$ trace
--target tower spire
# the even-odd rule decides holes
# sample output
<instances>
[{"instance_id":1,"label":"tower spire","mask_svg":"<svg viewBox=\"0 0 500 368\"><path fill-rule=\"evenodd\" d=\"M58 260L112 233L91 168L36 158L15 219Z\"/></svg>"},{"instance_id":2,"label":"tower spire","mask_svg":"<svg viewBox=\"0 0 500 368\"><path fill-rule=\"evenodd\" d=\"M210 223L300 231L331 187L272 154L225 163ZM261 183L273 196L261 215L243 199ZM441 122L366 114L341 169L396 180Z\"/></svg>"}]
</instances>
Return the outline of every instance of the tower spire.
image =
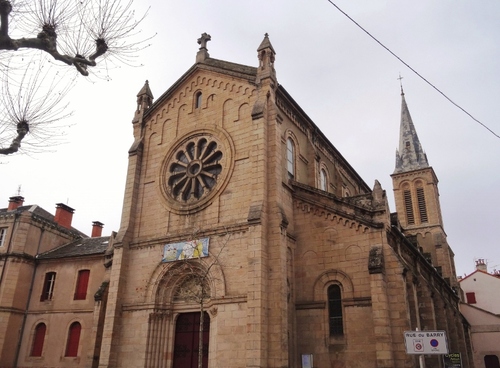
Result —
<instances>
[{"instance_id":1,"label":"tower spire","mask_svg":"<svg viewBox=\"0 0 500 368\"><path fill-rule=\"evenodd\" d=\"M394 173L406 172L429 167L427 157L421 146L416 130L413 123L406 103L404 94L401 85L401 91L402 103L401 112L400 135L399 148L396 152L396 164Z\"/></svg>"}]
</instances>

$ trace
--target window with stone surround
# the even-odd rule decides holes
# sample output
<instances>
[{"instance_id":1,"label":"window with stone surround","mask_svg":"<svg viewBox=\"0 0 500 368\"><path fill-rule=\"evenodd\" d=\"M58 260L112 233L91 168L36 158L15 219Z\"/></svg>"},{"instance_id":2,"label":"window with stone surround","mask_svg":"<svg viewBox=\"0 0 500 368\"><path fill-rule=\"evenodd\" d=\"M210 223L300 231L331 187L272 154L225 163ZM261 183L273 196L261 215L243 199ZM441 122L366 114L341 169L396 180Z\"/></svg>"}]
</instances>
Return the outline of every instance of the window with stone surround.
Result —
<instances>
[{"instance_id":1,"label":"window with stone surround","mask_svg":"<svg viewBox=\"0 0 500 368\"><path fill-rule=\"evenodd\" d=\"M190 140L184 145L180 147L175 154L169 166L169 176L168 183L171 195L177 200L181 202L189 202L201 199L209 193L216 185L218 176L222 170L222 166L220 163L224 154L218 146L217 141L208 137L197 137Z\"/></svg>"},{"instance_id":2,"label":"window with stone surround","mask_svg":"<svg viewBox=\"0 0 500 368\"><path fill-rule=\"evenodd\" d=\"M195 109L197 109L201 108L202 102L202 92L200 91L195 94Z\"/></svg>"},{"instance_id":3,"label":"window with stone surround","mask_svg":"<svg viewBox=\"0 0 500 368\"><path fill-rule=\"evenodd\" d=\"M426 207L426 203L425 199L424 188L422 187L417 187L416 189L418 206L420 217L420 222L423 223L427 223L428 221L428 217Z\"/></svg>"},{"instance_id":4,"label":"window with stone surround","mask_svg":"<svg viewBox=\"0 0 500 368\"><path fill-rule=\"evenodd\" d=\"M7 232L7 228L0 228L0 247L3 246L5 241Z\"/></svg>"},{"instance_id":5,"label":"window with stone surround","mask_svg":"<svg viewBox=\"0 0 500 368\"><path fill-rule=\"evenodd\" d=\"M56 273L54 272L49 272L45 274L45 276L42 293L41 296L40 301L45 301L52 300L56 277Z\"/></svg>"},{"instance_id":6,"label":"window with stone surround","mask_svg":"<svg viewBox=\"0 0 500 368\"><path fill-rule=\"evenodd\" d=\"M329 330L330 336L339 336L344 334L343 329L343 313L342 306L341 289L339 285L330 285L327 290L328 304Z\"/></svg>"},{"instance_id":7,"label":"window with stone surround","mask_svg":"<svg viewBox=\"0 0 500 368\"><path fill-rule=\"evenodd\" d=\"M413 204L411 196L411 193L409 189L403 191L404 203L406 212L407 222L408 225L412 225L415 224L414 214L413 209Z\"/></svg>"},{"instance_id":8,"label":"window with stone surround","mask_svg":"<svg viewBox=\"0 0 500 368\"><path fill-rule=\"evenodd\" d=\"M75 322L71 324L71 325L68 332L68 337L65 354L66 357L77 357L78 355L78 350L81 330L81 326L79 322Z\"/></svg>"},{"instance_id":9,"label":"window with stone surround","mask_svg":"<svg viewBox=\"0 0 500 368\"><path fill-rule=\"evenodd\" d=\"M36 327L34 331L33 341L30 356L37 357L41 357L42 355L44 342L46 331L46 325L43 323L39 323Z\"/></svg>"},{"instance_id":10,"label":"window with stone surround","mask_svg":"<svg viewBox=\"0 0 500 368\"><path fill-rule=\"evenodd\" d=\"M87 291L89 278L90 274L90 270L79 270L78 275L77 282L74 296L74 300L85 300L86 298Z\"/></svg>"},{"instance_id":11,"label":"window with stone surround","mask_svg":"<svg viewBox=\"0 0 500 368\"><path fill-rule=\"evenodd\" d=\"M287 162L287 167L288 177L292 180L295 176L295 145L292 139L288 138L286 142L287 148L287 156L286 154Z\"/></svg>"},{"instance_id":12,"label":"window with stone surround","mask_svg":"<svg viewBox=\"0 0 500 368\"><path fill-rule=\"evenodd\" d=\"M320 173L320 189L324 191L327 191L328 183L326 170L323 168L321 168Z\"/></svg>"}]
</instances>

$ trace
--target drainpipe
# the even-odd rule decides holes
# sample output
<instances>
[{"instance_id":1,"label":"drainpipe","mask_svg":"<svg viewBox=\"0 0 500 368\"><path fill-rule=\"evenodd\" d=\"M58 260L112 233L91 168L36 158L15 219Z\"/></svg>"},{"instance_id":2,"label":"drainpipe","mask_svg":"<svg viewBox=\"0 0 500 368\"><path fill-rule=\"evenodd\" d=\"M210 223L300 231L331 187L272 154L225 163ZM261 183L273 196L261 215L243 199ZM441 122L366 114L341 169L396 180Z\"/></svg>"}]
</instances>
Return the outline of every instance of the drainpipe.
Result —
<instances>
[{"instance_id":1,"label":"drainpipe","mask_svg":"<svg viewBox=\"0 0 500 368\"><path fill-rule=\"evenodd\" d=\"M45 230L46 229L42 228L37 247L36 255L35 256L34 267L31 280L29 292L27 301L23 317L21 328L17 345L16 350L15 359L14 363L13 368L18 368L18 363L20 352L22 342L27 318L29 310L29 307L32 295L33 288L35 280L36 272L38 263L37 259L41 245L42 240Z\"/></svg>"}]
</instances>

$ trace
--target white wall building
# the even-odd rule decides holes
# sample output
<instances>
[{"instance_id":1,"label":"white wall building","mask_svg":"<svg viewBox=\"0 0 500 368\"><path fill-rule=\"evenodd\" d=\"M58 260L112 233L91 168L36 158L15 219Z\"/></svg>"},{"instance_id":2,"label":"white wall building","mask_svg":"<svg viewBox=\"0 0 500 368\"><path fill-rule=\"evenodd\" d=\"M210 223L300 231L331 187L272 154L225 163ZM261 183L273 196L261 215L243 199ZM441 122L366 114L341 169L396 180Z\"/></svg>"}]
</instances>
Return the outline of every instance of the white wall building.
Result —
<instances>
[{"instance_id":1,"label":"white wall building","mask_svg":"<svg viewBox=\"0 0 500 368\"><path fill-rule=\"evenodd\" d=\"M483 259L479 259L476 263L476 271L458 281L465 297L465 303L461 303L461 312L470 324L474 359L476 367L487 368L500 368L500 273L496 271L492 274L487 272L486 264Z\"/></svg>"}]
</instances>

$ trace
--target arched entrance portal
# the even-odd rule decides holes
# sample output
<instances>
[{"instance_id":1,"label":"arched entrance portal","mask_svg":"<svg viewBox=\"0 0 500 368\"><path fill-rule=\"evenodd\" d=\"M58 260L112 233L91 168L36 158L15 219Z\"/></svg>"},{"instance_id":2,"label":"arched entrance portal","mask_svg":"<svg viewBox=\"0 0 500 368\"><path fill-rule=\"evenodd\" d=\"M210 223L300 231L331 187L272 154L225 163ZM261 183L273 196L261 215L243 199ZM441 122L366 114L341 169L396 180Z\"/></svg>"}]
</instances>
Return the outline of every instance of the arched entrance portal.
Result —
<instances>
[{"instance_id":1,"label":"arched entrance portal","mask_svg":"<svg viewBox=\"0 0 500 368\"><path fill-rule=\"evenodd\" d=\"M197 312L191 313L183 313L179 315L176 322L175 331L174 347L173 368L198 368L199 344L200 329L202 329L203 348L202 349L202 368L208 368L208 355L209 341L210 319L207 313L204 311L203 326L200 326L200 319L201 313Z\"/></svg>"}]
</instances>

